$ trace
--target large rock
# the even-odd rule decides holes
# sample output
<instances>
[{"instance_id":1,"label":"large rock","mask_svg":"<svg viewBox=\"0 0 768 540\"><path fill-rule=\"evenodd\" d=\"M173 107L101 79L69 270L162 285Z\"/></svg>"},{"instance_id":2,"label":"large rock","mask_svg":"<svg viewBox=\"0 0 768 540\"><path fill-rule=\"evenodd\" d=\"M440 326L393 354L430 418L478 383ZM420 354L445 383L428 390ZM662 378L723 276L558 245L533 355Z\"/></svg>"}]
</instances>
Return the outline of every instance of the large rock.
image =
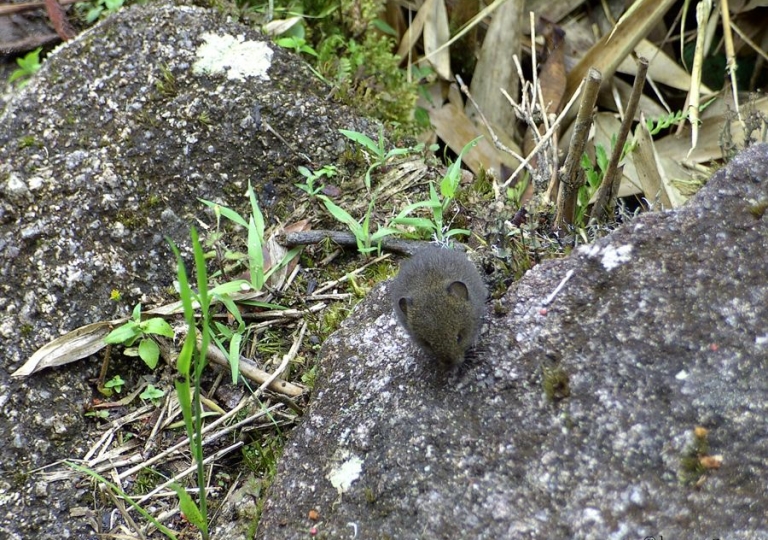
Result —
<instances>
[{"instance_id":1,"label":"large rock","mask_svg":"<svg viewBox=\"0 0 768 540\"><path fill-rule=\"evenodd\" d=\"M459 373L440 373L396 325L384 285L373 291L338 333L326 341L314 402L304 422L291 433L265 508L257 539L305 539L312 527L322 538L768 538L768 145L755 145L718 173L684 209L647 214L567 258L537 266L510 290L501 302L509 312L490 319L482 339L480 358ZM543 382L555 383L555 402L544 396Z\"/></svg>"},{"instance_id":2,"label":"large rock","mask_svg":"<svg viewBox=\"0 0 768 540\"><path fill-rule=\"evenodd\" d=\"M339 127L376 134L376 127L327 99L328 91L301 61L279 48L253 30L228 20L213 10L157 5L125 10L56 50L26 89L5 105L0 123L0 393L0 538L96 538L81 498L92 493L67 482L48 483L32 470L64 458L82 458L98 434L84 415L100 367L93 361L48 371L22 381L8 378L35 350L52 339L85 324L126 315L136 302L152 303L172 300L167 291L175 275L175 260L164 237L168 236L184 248L197 217L214 224L197 197L218 201L242 211L249 207L244 191L251 180L264 207L284 206L286 215L295 201L296 165L339 163L346 144ZM112 289L122 293L122 302L109 300ZM195 64L206 58L206 71ZM82 505L85 511L69 512Z\"/></svg>"}]
</instances>

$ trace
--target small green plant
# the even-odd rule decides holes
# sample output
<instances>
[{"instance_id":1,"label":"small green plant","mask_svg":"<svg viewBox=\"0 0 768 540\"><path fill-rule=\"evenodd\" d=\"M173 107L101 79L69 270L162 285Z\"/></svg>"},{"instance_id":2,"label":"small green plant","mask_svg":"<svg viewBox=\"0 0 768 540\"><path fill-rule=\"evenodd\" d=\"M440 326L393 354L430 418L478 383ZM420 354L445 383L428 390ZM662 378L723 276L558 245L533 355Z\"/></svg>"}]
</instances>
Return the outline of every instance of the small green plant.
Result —
<instances>
[{"instance_id":1,"label":"small green plant","mask_svg":"<svg viewBox=\"0 0 768 540\"><path fill-rule=\"evenodd\" d=\"M97 20L97 19L105 17L118 11L124 5L124 0L96 0L85 5L80 9L87 10L85 14L85 20L89 25Z\"/></svg>"},{"instance_id":2,"label":"small green plant","mask_svg":"<svg viewBox=\"0 0 768 540\"><path fill-rule=\"evenodd\" d=\"M159 347L151 335L160 335L170 338L174 338L174 332L170 325L162 318L153 318L142 321L141 312L141 303L134 308L131 319L124 324L112 330L104 339L107 344L122 344L126 346L125 354L131 356L138 356L152 369L156 368L159 358ZM138 347L133 346L138 340Z\"/></svg>"},{"instance_id":3,"label":"small green plant","mask_svg":"<svg viewBox=\"0 0 768 540\"><path fill-rule=\"evenodd\" d=\"M289 251L281 261L265 272L264 265L263 246L265 242L265 221L254 192L249 181L248 190L248 195L251 206L251 214L247 221L234 210L204 199L198 199L204 204L213 209L217 219L217 230L220 224L220 217L222 216L243 227L248 231L247 250L246 264L250 273L250 285L255 290L261 290L269 277L276 271L283 267L299 253L300 248L295 248Z\"/></svg>"},{"instance_id":4,"label":"small green plant","mask_svg":"<svg viewBox=\"0 0 768 540\"><path fill-rule=\"evenodd\" d=\"M205 256L196 229L192 227L191 234L197 281L197 294L190 286L185 267L178 248L170 242L177 261L177 275L181 300L187 325L187 334L177 360L177 376L175 380L176 393L181 408L193 458L197 466L197 481L199 489L199 502L196 506L189 498L183 497L178 490L180 501L186 508L185 513L200 530L204 540L208 539L206 483L202 436L201 378L206 363L207 353L212 334L210 308L212 297L209 293ZM201 326L199 344L197 337L195 305L199 306L201 314L200 321Z\"/></svg>"},{"instance_id":5,"label":"small green plant","mask_svg":"<svg viewBox=\"0 0 768 540\"><path fill-rule=\"evenodd\" d=\"M551 402L558 402L570 395L570 378L566 371L560 366L555 366L551 367L543 367L542 387L547 398Z\"/></svg>"},{"instance_id":6,"label":"small green plant","mask_svg":"<svg viewBox=\"0 0 768 540\"><path fill-rule=\"evenodd\" d=\"M126 383L120 375L116 375L104 384L104 387L108 389L113 390L118 393L122 392L123 387Z\"/></svg>"},{"instance_id":7,"label":"small green plant","mask_svg":"<svg viewBox=\"0 0 768 540\"><path fill-rule=\"evenodd\" d=\"M608 167L609 159L606 150L603 146L598 144L595 148L596 162L593 166L591 159L585 152L582 156L581 164L585 177L585 184L579 188L577 196L577 202L574 219L574 223L578 226L584 225L587 215L588 206L591 199L597 191L602 182Z\"/></svg>"},{"instance_id":8,"label":"small green plant","mask_svg":"<svg viewBox=\"0 0 768 540\"><path fill-rule=\"evenodd\" d=\"M654 119L647 119L646 123L649 133L653 136L670 127L677 124L689 116L689 109L687 108L684 110L670 112L668 115ZM712 97L712 99L698 107L699 111L703 111L713 103L717 99Z\"/></svg>"},{"instance_id":9,"label":"small green plant","mask_svg":"<svg viewBox=\"0 0 768 540\"><path fill-rule=\"evenodd\" d=\"M404 208L392 222L392 225L409 226L426 232L435 239L442 241L458 234L468 235L470 231L463 229L448 229L444 224L444 215L456 197L461 179L461 165L464 155L477 144L480 138L478 137L465 145L455 162L451 164L439 185L440 191L439 196L433 182L430 182L430 196L428 200L414 203ZM432 218L416 217L411 217L412 212L421 208L427 208L432 214Z\"/></svg>"},{"instance_id":10,"label":"small green plant","mask_svg":"<svg viewBox=\"0 0 768 540\"><path fill-rule=\"evenodd\" d=\"M688 116L688 111L682 111L673 112L664 117L661 117L655 120L647 118L646 123L648 130L652 136L657 134L671 126L677 124Z\"/></svg>"},{"instance_id":11,"label":"small green plant","mask_svg":"<svg viewBox=\"0 0 768 540\"><path fill-rule=\"evenodd\" d=\"M28 84L31 78L41 67L40 59L39 57L42 47L38 47L38 48L28 53L23 57L18 58L16 61L19 67L10 74L9 82L19 81L18 84L19 88L22 88Z\"/></svg>"},{"instance_id":12,"label":"small green plant","mask_svg":"<svg viewBox=\"0 0 768 540\"><path fill-rule=\"evenodd\" d=\"M371 159L371 163L365 174L365 185L369 192L371 188L371 173L374 169L383 165L393 157L407 155L415 152L419 152L423 149L423 145L418 145L413 148L397 148L387 151L383 134L383 127L380 127L378 141L373 140L365 134L359 132L348 130L339 130L343 135L362 146L367 152Z\"/></svg>"},{"instance_id":13,"label":"small green plant","mask_svg":"<svg viewBox=\"0 0 768 540\"><path fill-rule=\"evenodd\" d=\"M515 208L520 208L523 195L527 189L529 184L529 180L527 177L521 179L513 186L507 189L507 198Z\"/></svg>"},{"instance_id":14,"label":"small green plant","mask_svg":"<svg viewBox=\"0 0 768 540\"><path fill-rule=\"evenodd\" d=\"M118 302L122 300L122 296L121 292L117 289L112 289L110 293L110 300L117 302Z\"/></svg>"},{"instance_id":15,"label":"small green plant","mask_svg":"<svg viewBox=\"0 0 768 540\"><path fill-rule=\"evenodd\" d=\"M306 182L302 184L295 184L296 187L304 191L311 196L315 196L322 191L324 185L315 185L316 182L323 177L330 178L338 174L338 169L332 165L325 165L319 171L314 172L303 166L298 166L298 172L305 177Z\"/></svg>"},{"instance_id":16,"label":"small green plant","mask_svg":"<svg viewBox=\"0 0 768 540\"><path fill-rule=\"evenodd\" d=\"M278 45L284 48L290 49L297 53L305 53L317 57L318 53L308 44L304 38L295 36L289 36L287 37L279 38L274 42Z\"/></svg>"},{"instance_id":17,"label":"small green plant","mask_svg":"<svg viewBox=\"0 0 768 540\"><path fill-rule=\"evenodd\" d=\"M229 295L247 285L256 291L262 290L266 282L273 273L288 264L301 251L298 247L290 250L278 264L265 271L263 247L265 243L265 221L252 187L249 182L248 195L251 206L251 214L247 220L235 211L210 201L199 199L206 205L213 209L217 222L217 234L220 234L220 220L222 216L243 227L248 231L247 254L231 252L229 256L245 263L249 271L250 281L246 282L242 280L231 281L214 288L210 293L216 298L221 301L238 322L238 328L234 333L222 325L216 324L220 336L229 341L229 348L214 334L212 338L219 349L227 356L231 371L233 384L237 383L239 376L240 347L244 337L245 325L238 308ZM254 303L272 309L284 309L274 304Z\"/></svg>"},{"instance_id":18,"label":"small green plant","mask_svg":"<svg viewBox=\"0 0 768 540\"><path fill-rule=\"evenodd\" d=\"M380 254L381 248L381 242L385 237L399 233L397 229L386 227L378 227L375 232L371 232L371 217L375 203L375 196L370 200L366 214L360 222L356 220L345 210L333 202L330 198L325 195L316 196L321 200L328 211L334 218L348 227L350 231L355 237L359 253L368 255L375 251Z\"/></svg>"},{"instance_id":19,"label":"small green plant","mask_svg":"<svg viewBox=\"0 0 768 540\"><path fill-rule=\"evenodd\" d=\"M161 389L156 388L154 385L150 384L145 389L139 396L142 400L149 400L154 406L159 406L160 400L166 393Z\"/></svg>"},{"instance_id":20,"label":"small green plant","mask_svg":"<svg viewBox=\"0 0 768 540\"><path fill-rule=\"evenodd\" d=\"M313 367L304 372L301 376L301 381L311 389L315 388L314 387L317 375L317 366L313 366Z\"/></svg>"},{"instance_id":21,"label":"small green plant","mask_svg":"<svg viewBox=\"0 0 768 540\"><path fill-rule=\"evenodd\" d=\"M173 532L161 523L137 503L117 485L110 482L105 478L93 470L69 461L63 462L68 466L91 477L98 482L104 485L114 494L118 496L123 500L128 502L137 512L150 522L163 534L168 538L173 540L177 540L177 536Z\"/></svg>"},{"instance_id":22,"label":"small green plant","mask_svg":"<svg viewBox=\"0 0 768 540\"><path fill-rule=\"evenodd\" d=\"M159 66L160 72L160 77L155 82L156 89L165 97L172 98L178 94L178 85L176 81L176 78L168 64L163 63Z\"/></svg>"}]
</instances>

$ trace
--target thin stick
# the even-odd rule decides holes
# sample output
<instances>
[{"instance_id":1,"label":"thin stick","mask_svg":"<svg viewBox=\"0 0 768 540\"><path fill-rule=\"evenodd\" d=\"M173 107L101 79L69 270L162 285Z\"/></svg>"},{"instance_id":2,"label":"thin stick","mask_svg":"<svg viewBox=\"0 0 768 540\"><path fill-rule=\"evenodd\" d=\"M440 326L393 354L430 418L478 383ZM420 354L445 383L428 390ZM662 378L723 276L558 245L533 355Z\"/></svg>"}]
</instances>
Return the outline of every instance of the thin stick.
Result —
<instances>
[{"instance_id":1,"label":"thin stick","mask_svg":"<svg viewBox=\"0 0 768 540\"><path fill-rule=\"evenodd\" d=\"M613 209L616 199L621 179L619 168L619 162L622 156L624 145L626 141L639 104L643 89L649 63L645 57L639 57L638 62L637 74L634 81L631 95L617 137L605 175L597 193L596 200L590 218L600 221L604 220Z\"/></svg>"},{"instance_id":2,"label":"thin stick","mask_svg":"<svg viewBox=\"0 0 768 540\"><path fill-rule=\"evenodd\" d=\"M557 198L557 214L555 220L555 229L563 229L574 221L575 211L579 188L583 182L583 176L579 175L581 168L581 159L593 121L593 113L601 82L602 76L596 69L590 69L587 76L585 89L578 112L565 163L559 176L560 182Z\"/></svg>"},{"instance_id":3,"label":"thin stick","mask_svg":"<svg viewBox=\"0 0 768 540\"><path fill-rule=\"evenodd\" d=\"M568 111L578 98L584 86L585 82L583 79L581 83L574 93L570 100L548 130L543 135L541 139L530 153L501 187L505 189L510 185L513 179L515 179L522 169L526 167L530 161L554 134L567 114ZM502 91L511 103L512 99L503 89Z\"/></svg>"},{"instance_id":4,"label":"thin stick","mask_svg":"<svg viewBox=\"0 0 768 540\"><path fill-rule=\"evenodd\" d=\"M142 469L161 460L183 448L188 448L189 444L188 438L184 437L181 441L149 459L119 474L119 478L123 479L136 473ZM204 428L202 432L204 435L236 415L251 402L253 396L249 396L249 398L242 400L240 404L226 414L221 417ZM259 412L263 416L276 410L284 406L279 403L265 410ZM203 440L203 445L215 440L220 436L218 432ZM256 415L252 419L256 419Z\"/></svg>"},{"instance_id":5,"label":"thin stick","mask_svg":"<svg viewBox=\"0 0 768 540\"><path fill-rule=\"evenodd\" d=\"M308 324L306 320L304 320L298 335L288 353L283 356L282 362L278 368L272 374L259 388L256 393L256 395L261 395L265 389L274 383L276 379L280 376L287 366L290 360L294 359L297 355L307 329Z\"/></svg>"},{"instance_id":6,"label":"thin stick","mask_svg":"<svg viewBox=\"0 0 768 540\"><path fill-rule=\"evenodd\" d=\"M197 465L194 464L162 484L158 486L148 493L136 501L138 505L141 505L158 493L170 485L187 476L197 471ZM203 460L203 464L208 464L215 460L220 458L243 446L244 442L242 441L237 441L237 442L217 452Z\"/></svg>"}]
</instances>

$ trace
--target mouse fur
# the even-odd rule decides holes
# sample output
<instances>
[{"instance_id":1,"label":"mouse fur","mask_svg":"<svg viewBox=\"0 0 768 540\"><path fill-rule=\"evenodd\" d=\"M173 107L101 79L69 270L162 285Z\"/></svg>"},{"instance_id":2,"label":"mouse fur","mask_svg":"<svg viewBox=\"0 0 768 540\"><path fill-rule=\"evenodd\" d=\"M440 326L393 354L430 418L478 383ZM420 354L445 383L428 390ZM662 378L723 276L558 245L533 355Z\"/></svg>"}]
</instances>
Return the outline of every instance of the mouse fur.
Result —
<instances>
[{"instance_id":1,"label":"mouse fur","mask_svg":"<svg viewBox=\"0 0 768 540\"><path fill-rule=\"evenodd\" d=\"M403 263L397 276L391 286L391 297L394 311L398 320L416 344L447 366L457 366L463 362L467 351L476 341L482 323L487 295L487 289L476 267L463 253L435 246L428 246L415 253L413 257Z\"/></svg>"}]
</instances>

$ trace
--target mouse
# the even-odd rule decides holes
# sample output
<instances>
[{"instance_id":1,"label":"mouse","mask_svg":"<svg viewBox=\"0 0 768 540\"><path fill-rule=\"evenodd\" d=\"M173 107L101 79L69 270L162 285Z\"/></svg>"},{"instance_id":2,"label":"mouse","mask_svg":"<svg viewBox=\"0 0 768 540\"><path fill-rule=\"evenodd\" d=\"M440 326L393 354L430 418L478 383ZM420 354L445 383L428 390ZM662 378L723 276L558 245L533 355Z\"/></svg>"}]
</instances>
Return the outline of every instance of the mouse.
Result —
<instances>
[{"instance_id":1,"label":"mouse","mask_svg":"<svg viewBox=\"0 0 768 540\"><path fill-rule=\"evenodd\" d=\"M391 298L396 318L416 344L446 367L458 366L463 363L468 349L475 343L482 323L488 291L475 265L461 252L430 245L419 250L409 259L402 263L398 274L391 285Z\"/></svg>"}]
</instances>

